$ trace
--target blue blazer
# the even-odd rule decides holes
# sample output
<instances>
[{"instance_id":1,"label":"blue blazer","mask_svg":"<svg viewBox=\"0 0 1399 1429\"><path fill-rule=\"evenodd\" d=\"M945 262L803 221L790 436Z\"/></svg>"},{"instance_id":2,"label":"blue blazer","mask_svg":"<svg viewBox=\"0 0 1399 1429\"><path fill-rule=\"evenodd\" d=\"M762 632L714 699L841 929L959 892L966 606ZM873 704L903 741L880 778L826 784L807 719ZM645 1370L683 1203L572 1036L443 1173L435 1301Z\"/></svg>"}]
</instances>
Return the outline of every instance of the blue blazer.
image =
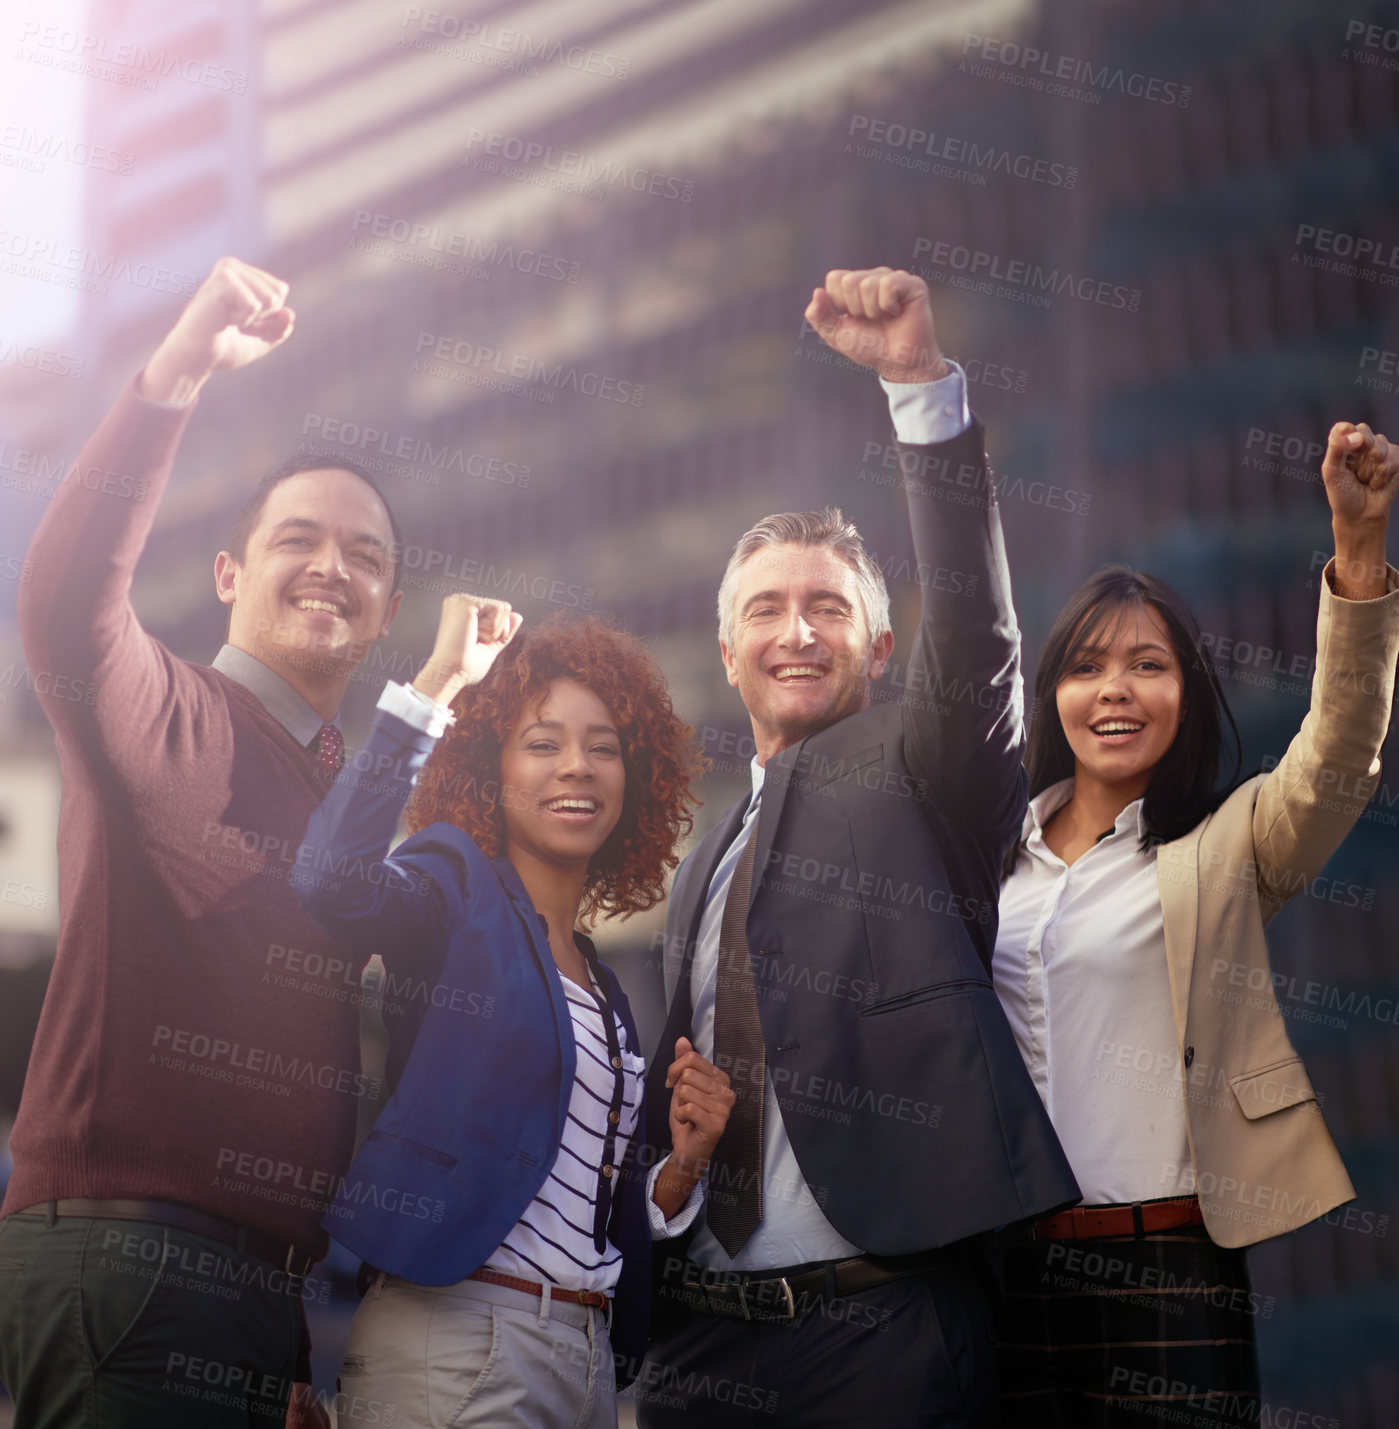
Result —
<instances>
[{"instance_id":1,"label":"blue blazer","mask_svg":"<svg viewBox=\"0 0 1399 1429\"><path fill-rule=\"evenodd\" d=\"M560 975L548 946L546 928L509 861L489 859L463 830L439 821L385 855L409 792L435 741L382 711L369 738L310 821L293 880L299 898L315 920L365 957L380 953L387 973L383 997L391 1034L388 1070L391 1095L336 1194L323 1224L333 1236L376 1267L423 1285L451 1285L478 1269L506 1237L543 1184L558 1152L575 1072L575 1042ZM650 1246L643 1173L630 1153L614 1181L607 1233L624 1258L613 1306L612 1338L621 1385L644 1350L649 1318ZM640 1048L636 1028L621 986L588 945L584 951L635 1049Z\"/></svg>"}]
</instances>

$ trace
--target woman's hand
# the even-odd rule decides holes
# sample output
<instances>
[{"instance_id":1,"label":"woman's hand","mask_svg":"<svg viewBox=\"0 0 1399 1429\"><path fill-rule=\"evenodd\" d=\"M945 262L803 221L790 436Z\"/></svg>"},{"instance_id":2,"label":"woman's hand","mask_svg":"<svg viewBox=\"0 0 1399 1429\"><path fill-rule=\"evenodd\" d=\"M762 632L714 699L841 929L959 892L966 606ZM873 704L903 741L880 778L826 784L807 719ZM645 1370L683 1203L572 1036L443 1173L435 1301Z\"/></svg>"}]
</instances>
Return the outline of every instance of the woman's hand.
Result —
<instances>
[{"instance_id":1,"label":"woman's hand","mask_svg":"<svg viewBox=\"0 0 1399 1429\"><path fill-rule=\"evenodd\" d=\"M523 617L504 602L457 592L444 598L435 645L432 653L413 683L415 689L439 704L446 706L464 686L479 682L522 625Z\"/></svg>"},{"instance_id":2,"label":"woman's hand","mask_svg":"<svg viewBox=\"0 0 1399 1429\"><path fill-rule=\"evenodd\" d=\"M1384 435L1374 433L1368 425L1337 422L1330 431L1321 472L1331 510L1336 547L1334 586L1337 595L1354 600L1376 599L1388 593L1388 581L1385 550L1388 517L1399 483L1399 446L1392 446Z\"/></svg>"},{"instance_id":3,"label":"woman's hand","mask_svg":"<svg viewBox=\"0 0 1399 1429\"><path fill-rule=\"evenodd\" d=\"M706 1167L725 1129L736 1098L727 1074L696 1052L688 1039L682 1037L676 1041L675 1058L667 1072L666 1086L672 1090L669 1116L672 1150L657 1179L651 1198L669 1221L682 1208Z\"/></svg>"},{"instance_id":4,"label":"woman's hand","mask_svg":"<svg viewBox=\"0 0 1399 1429\"><path fill-rule=\"evenodd\" d=\"M292 1387L284 1429L330 1429L330 1420L312 1384L295 1383Z\"/></svg>"}]
</instances>

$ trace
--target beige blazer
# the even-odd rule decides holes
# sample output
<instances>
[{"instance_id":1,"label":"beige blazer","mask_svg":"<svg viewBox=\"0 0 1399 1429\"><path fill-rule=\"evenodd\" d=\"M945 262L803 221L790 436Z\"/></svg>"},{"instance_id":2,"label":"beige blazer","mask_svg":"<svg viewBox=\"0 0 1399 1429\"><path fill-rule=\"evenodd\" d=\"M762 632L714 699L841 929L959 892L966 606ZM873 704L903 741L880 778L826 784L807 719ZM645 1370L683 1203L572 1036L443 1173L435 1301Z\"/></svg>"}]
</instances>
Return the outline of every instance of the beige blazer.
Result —
<instances>
[{"instance_id":1,"label":"beige blazer","mask_svg":"<svg viewBox=\"0 0 1399 1429\"><path fill-rule=\"evenodd\" d=\"M1310 710L1278 767L1245 783L1188 835L1158 848L1158 880L1189 1141L1206 1228L1214 1242L1227 1247L1246 1246L1299 1227L1352 1198L1355 1193L1274 997L1264 927L1292 894L1310 885L1357 820L1378 783L1380 746L1388 729L1399 640L1399 573L1390 568L1390 593L1379 600L1353 603L1332 594L1328 565L1322 584Z\"/></svg>"}]
</instances>

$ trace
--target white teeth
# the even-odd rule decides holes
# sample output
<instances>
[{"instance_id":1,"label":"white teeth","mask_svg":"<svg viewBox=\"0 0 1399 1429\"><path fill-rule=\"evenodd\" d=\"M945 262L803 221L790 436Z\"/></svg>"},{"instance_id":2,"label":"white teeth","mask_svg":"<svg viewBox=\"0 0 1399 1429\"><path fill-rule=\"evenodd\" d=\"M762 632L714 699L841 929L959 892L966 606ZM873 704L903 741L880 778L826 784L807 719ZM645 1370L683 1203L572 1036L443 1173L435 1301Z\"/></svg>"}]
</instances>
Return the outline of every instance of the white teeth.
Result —
<instances>
[{"instance_id":1,"label":"white teeth","mask_svg":"<svg viewBox=\"0 0 1399 1429\"><path fill-rule=\"evenodd\" d=\"M1093 733L1100 735L1132 734L1139 731L1144 726L1136 724L1103 724L1093 728Z\"/></svg>"},{"instance_id":2,"label":"white teeth","mask_svg":"<svg viewBox=\"0 0 1399 1429\"><path fill-rule=\"evenodd\" d=\"M599 807L593 800L564 798L550 801L546 803L545 807L555 812L592 814Z\"/></svg>"},{"instance_id":3,"label":"white teeth","mask_svg":"<svg viewBox=\"0 0 1399 1429\"><path fill-rule=\"evenodd\" d=\"M793 666L784 667L773 672L777 679L784 680L796 677L805 677L809 676L820 677L825 673L818 667L814 666Z\"/></svg>"},{"instance_id":4,"label":"white teeth","mask_svg":"<svg viewBox=\"0 0 1399 1429\"><path fill-rule=\"evenodd\" d=\"M304 598L295 602L297 608L304 610L314 610L323 611L337 615L341 614L340 607L329 602L313 598Z\"/></svg>"}]
</instances>

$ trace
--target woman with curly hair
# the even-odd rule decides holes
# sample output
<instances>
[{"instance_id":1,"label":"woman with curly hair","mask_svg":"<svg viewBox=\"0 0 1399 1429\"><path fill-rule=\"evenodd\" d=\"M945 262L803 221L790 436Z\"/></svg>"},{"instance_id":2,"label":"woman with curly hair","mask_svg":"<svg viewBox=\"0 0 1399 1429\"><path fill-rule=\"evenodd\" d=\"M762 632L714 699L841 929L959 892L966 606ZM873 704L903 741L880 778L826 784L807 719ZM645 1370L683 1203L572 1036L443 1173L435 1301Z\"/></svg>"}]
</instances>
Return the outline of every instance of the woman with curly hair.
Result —
<instances>
[{"instance_id":1,"label":"woman with curly hair","mask_svg":"<svg viewBox=\"0 0 1399 1429\"><path fill-rule=\"evenodd\" d=\"M504 603L457 595L446 599L434 653L411 686L388 686L371 736L312 819L298 862L298 893L310 913L363 957L378 952L384 961L390 1097L334 1198L327 1229L366 1261L367 1292L353 1324L336 1399L341 1423L448 1424L616 1425L615 1385L645 1351L650 1285L644 1174L633 1157L645 1068L622 988L577 924L653 907L689 824L690 781L698 767L691 730L676 717L661 674L640 642L596 620L549 619L517 641L520 619ZM712 1151L733 1100L725 1076L688 1049L671 1073L688 1090L674 1114ZM409 839L387 852L408 796Z\"/></svg>"}]
</instances>

